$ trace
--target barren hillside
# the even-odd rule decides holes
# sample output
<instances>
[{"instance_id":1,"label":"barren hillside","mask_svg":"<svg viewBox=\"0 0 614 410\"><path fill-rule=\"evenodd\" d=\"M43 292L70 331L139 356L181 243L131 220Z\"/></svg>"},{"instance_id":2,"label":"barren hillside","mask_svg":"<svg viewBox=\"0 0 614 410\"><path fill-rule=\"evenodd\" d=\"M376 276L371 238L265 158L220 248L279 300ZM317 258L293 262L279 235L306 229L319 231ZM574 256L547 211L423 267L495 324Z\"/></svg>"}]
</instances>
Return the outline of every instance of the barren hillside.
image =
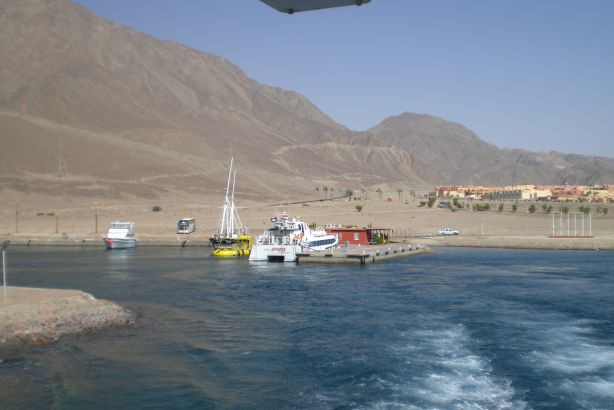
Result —
<instances>
[{"instance_id":1,"label":"barren hillside","mask_svg":"<svg viewBox=\"0 0 614 410\"><path fill-rule=\"evenodd\" d=\"M0 0L0 139L0 192L2 200L11 201L27 196L36 201L108 201L165 198L198 201L208 195L222 195L225 185L228 161L233 154L239 167L238 188L244 196L255 200L317 197L315 187L336 187L336 193L371 185L405 186L423 189L438 183L553 182L598 182L604 179L614 180L614 160L559 154L542 155L523 151L505 151L484 142L464 127L431 117L409 114L390 118L366 133L353 132L336 123L300 94L258 83L224 58L142 34L97 16L68 0Z\"/></svg>"}]
</instances>

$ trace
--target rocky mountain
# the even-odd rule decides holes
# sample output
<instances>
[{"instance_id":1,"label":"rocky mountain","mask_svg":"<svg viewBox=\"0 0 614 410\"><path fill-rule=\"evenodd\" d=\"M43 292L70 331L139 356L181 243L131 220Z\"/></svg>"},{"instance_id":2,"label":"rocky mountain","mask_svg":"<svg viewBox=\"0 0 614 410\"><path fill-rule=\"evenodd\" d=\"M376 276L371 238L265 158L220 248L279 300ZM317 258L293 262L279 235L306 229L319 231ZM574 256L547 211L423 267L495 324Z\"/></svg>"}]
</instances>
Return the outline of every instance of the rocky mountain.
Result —
<instances>
[{"instance_id":1,"label":"rocky mountain","mask_svg":"<svg viewBox=\"0 0 614 410\"><path fill-rule=\"evenodd\" d=\"M591 182L614 177L611 159L502 150L485 142L460 125L424 115L406 114L388 119L368 132L354 132L335 122L300 94L258 83L225 59L169 41L162 41L97 16L68 0L0 0L0 139L0 191L6 199L8 194L75 198L157 198L163 196L197 199L206 194L220 195L225 188L227 165L232 154L239 165L239 188L244 195L259 198L289 198L314 192L314 186L335 186L339 190L377 184L390 184L426 188L438 183L551 182Z\"/></svg>"},{"instance_id":2,"label":"rocky mountain","mask_svg":"<svg viewBox=\"0 0 614 410\"><path fill-rule=\"evenodd\" d=\"M602 183L614 180L614 159L610 158L557 153L557 152L544 153L515 149L501 149L482 140L462 125L427 115L407 113L388 118L368 131L381 143L397 147L405 151L426 166L429 166L438 171L437 180L452 184L515 184L532 183L555 184L567 183L572 184L587 184Z\"/></svg>"}]
</instances>

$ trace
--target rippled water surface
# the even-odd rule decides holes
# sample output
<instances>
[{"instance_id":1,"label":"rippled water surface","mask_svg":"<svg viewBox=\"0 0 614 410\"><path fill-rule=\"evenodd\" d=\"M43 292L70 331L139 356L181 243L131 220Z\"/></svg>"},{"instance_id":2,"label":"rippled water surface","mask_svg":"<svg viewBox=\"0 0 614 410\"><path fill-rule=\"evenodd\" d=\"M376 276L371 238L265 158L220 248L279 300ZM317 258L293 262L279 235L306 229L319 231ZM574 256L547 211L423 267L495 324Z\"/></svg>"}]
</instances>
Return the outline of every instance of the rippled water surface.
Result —
<instances>
[{"instance_id":1,"label":"rippled water surface","mask_svg":"<svg viewBox=\"0 0 614 410\"><path fill-rule=\"evenodd\" d=\"M221 260L210 257L207 249L139 249L107 251L103 249L11 248L8 263L11 285L80 289L134 309L142 315L138 326L130 329L62 339L50 345L18 351L0 350L0 408L106 409L110 408L383 409L614 409L614 253L461 249L440 249L431 255L396 260L364 267L333 265L251 264L245 260Z\"/></svg>"}]
</instances>

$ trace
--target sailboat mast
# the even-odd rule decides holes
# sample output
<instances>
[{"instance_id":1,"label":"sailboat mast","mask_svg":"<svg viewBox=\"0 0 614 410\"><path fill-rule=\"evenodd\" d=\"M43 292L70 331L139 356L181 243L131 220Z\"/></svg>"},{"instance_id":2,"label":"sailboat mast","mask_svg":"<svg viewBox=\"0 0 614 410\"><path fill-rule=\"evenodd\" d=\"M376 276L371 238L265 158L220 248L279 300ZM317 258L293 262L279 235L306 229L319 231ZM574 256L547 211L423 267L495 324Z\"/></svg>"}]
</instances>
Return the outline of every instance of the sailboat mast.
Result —
<instances>
[{"instance_id":1,"label":"sailboat mast","mask_svg":"<svg viewBox=\"0 0 614 410\"><path fill-rule=\"evenodd\" d=\"M235 213L236 213L234 201L234 196L236 177L236 171L234 171L233 174L233 180L231 198L231 207L230 211L229 220L230 227L229 234L233 235L234 234L235 224Z\"/></svg>"},{"instance_id":2,"label":"sailboat mast","mask_svg":"<svg viewBox=\"0 0 614 410\"><path fill-rule=\"evenodd\" d=\"M224 205L221 217L218 226L218 236L228 236L229 232L228 231L228 218L230 217L229 200L230 179L232 174L233 160L235 159L231 156L231 161L229 169L229 176L227 181L227 185L225 193Z\"/></svg>"},{"instance_id":3,"label":"sailboat mast","mask_svg":"<svg viewBox=\"0 0 614 410\"><path fill-rule=\"evenodd\" d=\"M234 157L231 157L231 161L229 170L229 174L227 184L226 192L226 196L228 196L228 191L230 187L230 182L232 174L232 170Z\"/></svg>"}]
</instances>

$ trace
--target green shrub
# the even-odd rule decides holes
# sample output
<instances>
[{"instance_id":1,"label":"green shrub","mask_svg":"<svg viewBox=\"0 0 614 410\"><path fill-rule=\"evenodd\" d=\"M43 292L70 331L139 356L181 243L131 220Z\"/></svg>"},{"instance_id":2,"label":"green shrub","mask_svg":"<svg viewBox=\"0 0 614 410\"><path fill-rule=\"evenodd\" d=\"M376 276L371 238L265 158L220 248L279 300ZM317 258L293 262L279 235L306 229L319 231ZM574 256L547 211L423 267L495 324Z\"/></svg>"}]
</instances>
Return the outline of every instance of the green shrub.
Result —
<instances>
[{"instance_id":1,"label":"green shrub","mask_svg":"<svg viewBox=\"0 0 614 410\"><path fill-rule=\"evenodd\" d=\"M152 211L155 212L159 212L163 209L158 205L156 205L152 207Z\"/></svg>"},{"instance_id":2,"label":"green shrub","mask_svg":"<svg viewBox=\"0 0 614 410\"><path fill-rule=\"evenodd\" d=\"M535 213L536 209L536 206L533 204L531 204L528 209L528 210L531 214Z\"/></svg>"},{"instance_id":3,"label":"green shrub","mask_svg":"<svg viewBox=\"0 0 614 410\"><path fill-rule=\"evenodd\" d=\"M463 206L457 198L454 198L453 201L453 205L457 208L463 208Z\"/></svg>"},{"instance_id":4,"label":"green shrub","mask_svg":"<svg viewBox=\"0 0 614 410\"><path fill-rule=\"evenodd\" d=\"M518 208L518 205L517 204L513 204L512 206L512 210L513 212L517 212Z\"/></svg>"},{"instance_id":5,"label":"green shrub","mask_svg":"<svg viewBox=\"0 0 614 410\"><path fill-rule=\"evenodd\" d=\"M308 225L310 229L316 230L315 229L317 228L317 224L316 222L312 222L312 223Z\"/></svg>"},{"instance_id":6,"label":"green shrub","mask_svg":"<svg viewBox=\"0 0 614 410\"><path fill-rule=\"evenodd\" d=\"M357 212L361 212L363 208L363 206L361 205L356 205L355 208Z\"/></svg>"},{"instance_id":7,"label":"green shrub","mask_svg":"<svg viewBox=\"0 0 614 410\"><path fill-rule=\"evenodd\" d=\"M428 202L428 204L427 204L429 208L432 208L435 202L436 202L436 198L434 197L429 197Z\"/></svg>"},{"instance_id":8,"label":"green shrub","mask_svg":"<svg viewBox=\"0 0 614 410\"><path fill-rule=\"evenodd\" d=\"M500 205L499 203L498 210L500 212L502 212L504 209L504 205L502 202Z\"/></svg>"}]
</instances>

